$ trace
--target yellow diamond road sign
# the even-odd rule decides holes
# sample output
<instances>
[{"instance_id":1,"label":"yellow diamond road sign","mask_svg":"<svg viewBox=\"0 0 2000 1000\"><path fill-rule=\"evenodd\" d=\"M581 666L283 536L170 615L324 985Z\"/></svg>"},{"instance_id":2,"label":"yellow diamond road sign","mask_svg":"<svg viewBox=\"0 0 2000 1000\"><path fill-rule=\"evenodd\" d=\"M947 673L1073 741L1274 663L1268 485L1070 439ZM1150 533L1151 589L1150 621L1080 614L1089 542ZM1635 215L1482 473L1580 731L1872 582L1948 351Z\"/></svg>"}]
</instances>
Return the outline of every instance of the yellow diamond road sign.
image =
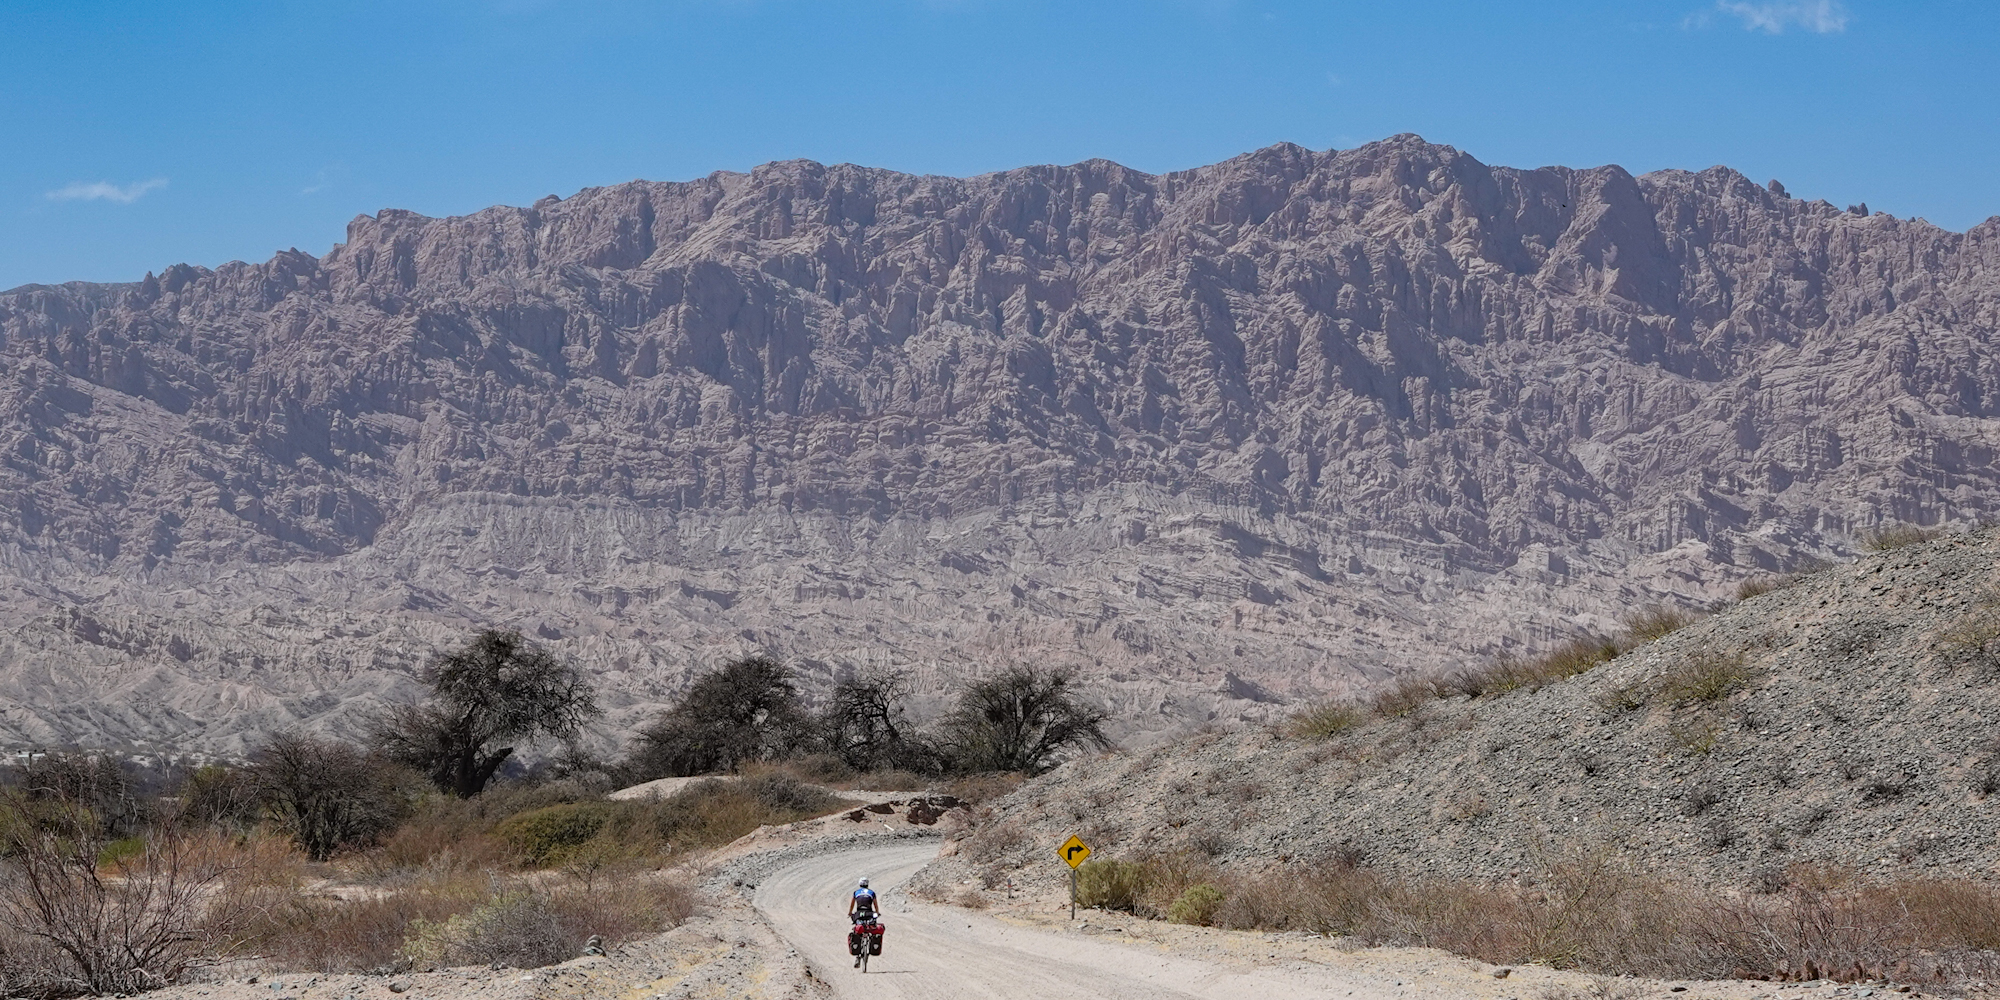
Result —
<instances>
[{"instance_id":1,"label":"yellow diamond road sign","mask_svg":"<svg viewBox=\"0 0 2000 1000\"><path fill-rule=\"evenodd\" d=\"M1091 853L1091 849L1075 836L1071 836L1058 850L1059 856L1073 869L1077 868Z\"/></svg>"}]
</instances>

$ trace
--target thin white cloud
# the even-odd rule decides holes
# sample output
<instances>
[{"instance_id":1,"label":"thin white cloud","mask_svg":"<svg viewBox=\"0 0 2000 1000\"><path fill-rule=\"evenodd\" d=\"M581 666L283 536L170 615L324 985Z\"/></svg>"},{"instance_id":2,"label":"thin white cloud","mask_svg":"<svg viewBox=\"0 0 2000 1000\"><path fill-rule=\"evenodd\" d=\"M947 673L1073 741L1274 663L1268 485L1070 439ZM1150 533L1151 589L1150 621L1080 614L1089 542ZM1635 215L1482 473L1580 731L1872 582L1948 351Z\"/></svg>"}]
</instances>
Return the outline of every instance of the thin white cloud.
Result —
<instances>
[{"instance_id":1,"label":"thin white cloud","mask_svg":"<svg viewBox=\"0 0 2000 1000\"><path fill-rule=\"evenodd\" d=\"M91 201L102 200L125 204L133 203L148 193L166 187L169 182L164 178L154 178L121 187L107 182L73 182L59 189L47 192L45 198L56 201Z\"/></svg>"},{"instance_id":2,"label":"thin white cloud","mask_svg":"<svg viewBox=\"0 0 2000 1000\"><path fill-rule=\"evenodd\" d=\"M1740 19L1747 30L1760 31L1770 34L1779 34L1793 27L1820 34L1841 32L1846 29L1849 19L1848 11L1840 0L1718 0L1717 9Z\"/></svg>"},{"instance_id":3,"label":"thin white cloud","mask_svg":"<svg viewBox=\"0 0 2000 1000\"><path fill-rule=\"evenodd\" d=\"M345 180L349 172L344 163L336 162L320 168L315 174L311 183L300 190L300 196L309 196L334 186Z\"/></svg>"}]
</instances>

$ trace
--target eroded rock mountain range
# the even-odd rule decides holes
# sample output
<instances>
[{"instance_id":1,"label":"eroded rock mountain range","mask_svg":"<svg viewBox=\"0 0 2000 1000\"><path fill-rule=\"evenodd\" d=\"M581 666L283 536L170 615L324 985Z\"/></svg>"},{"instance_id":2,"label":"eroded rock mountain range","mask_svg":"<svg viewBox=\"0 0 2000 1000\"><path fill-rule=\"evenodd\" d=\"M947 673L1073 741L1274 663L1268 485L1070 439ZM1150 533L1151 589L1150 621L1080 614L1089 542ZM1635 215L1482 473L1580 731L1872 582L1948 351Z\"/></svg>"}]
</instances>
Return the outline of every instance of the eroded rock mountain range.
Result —
<instances>
[{"instance_id":1,"label":"eroded rock mountain range","mask_svg":"<svg viewBox=\"0 0 2000 1000\"><path fill-rule=\"evenodd\" d=\"M1283 701L1549 641L1656 600L1714 598L1743 577L1843 555L1873 525L1979 520L2000 506L1993 456L2000 434L2000 218L1965 232L1791 197L1732 172L1492 168L1457 150L1405 135L1343 152L1279 145L1201 169L1151 176L1100 160L959 179L793 161L681 183L636 182L443 220L393 210L360 219L323 259L292 250L263 263L172 267L139 283L28 286L1 294L0 742L165 745L233 752L258 731L293 723L352 733L362 712L405 691L426 653L490 622L537 633L597 672L614 734L677 693L693 671L753 649L792 659L816 685L851 669L906 668L935 700L959 677L1015 661L1077 665L1135 733L1270 714Z\"/></svg>"}]
</instances>

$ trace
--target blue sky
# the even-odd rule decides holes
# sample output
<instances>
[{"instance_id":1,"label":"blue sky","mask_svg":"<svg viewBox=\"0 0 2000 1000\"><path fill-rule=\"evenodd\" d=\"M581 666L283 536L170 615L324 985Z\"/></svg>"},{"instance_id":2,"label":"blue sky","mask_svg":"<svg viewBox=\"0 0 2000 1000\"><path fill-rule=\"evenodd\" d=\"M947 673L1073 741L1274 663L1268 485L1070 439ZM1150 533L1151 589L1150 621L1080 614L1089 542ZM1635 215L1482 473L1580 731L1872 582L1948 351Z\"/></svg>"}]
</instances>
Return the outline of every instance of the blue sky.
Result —
<instances>
[{"instance_id":1,"label":"blue sky","mask_svg":"<svg viewBox=\"0 0 2000 1000\"><path fill-rule=\"evenodd\" d=\"M0 1L0 287L68 280L131 280L179 261L261 260L288 246L323 254L354 215L393 206L441 216L637 178L682 179L794 156L952 175L1101 156L1150 171L1191 167L1283 140L1323 150L1413 131L1496 164L1702 168L1719 162L1842 206L1855 202L1963 230L2000 210L2000 3L1948 0L1685 0L1454 2L1306 0L694 0L111 3Z\"/></svg>"}]
</instances>

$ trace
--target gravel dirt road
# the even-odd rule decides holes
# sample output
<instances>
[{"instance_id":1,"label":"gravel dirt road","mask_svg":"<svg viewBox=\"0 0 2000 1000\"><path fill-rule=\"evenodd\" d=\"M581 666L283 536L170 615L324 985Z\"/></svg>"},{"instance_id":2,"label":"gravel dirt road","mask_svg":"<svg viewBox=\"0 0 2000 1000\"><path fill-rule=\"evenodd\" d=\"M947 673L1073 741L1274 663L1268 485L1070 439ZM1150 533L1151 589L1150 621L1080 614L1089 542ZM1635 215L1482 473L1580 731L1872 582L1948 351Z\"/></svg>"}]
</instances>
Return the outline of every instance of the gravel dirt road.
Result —
<instances>
[{"instance_id":1,"label":"gravel dirt road","mask_svg":"<svg viewBox=\"0 0 2000 1000\"><path fill-rule=\"evenodd\" d=\"M1413 983L1384 989L1314 969L1254 968L1178 956L1162 943L1114 941L1082 931L1050 930L955 907L927 904L899 892L900 883L937 854L934 843L901 843L829 854L803 860L766 879L756 891L756 906L781 936L803 955L836 996L922 1000L1069 1000L1073 998L1271 1000L1300 997L1406 998L1428 992ZM884 897L885 949L863 975L845 952L845 901L859 876L866 874Z\"/></svg>"}]
</instances>

